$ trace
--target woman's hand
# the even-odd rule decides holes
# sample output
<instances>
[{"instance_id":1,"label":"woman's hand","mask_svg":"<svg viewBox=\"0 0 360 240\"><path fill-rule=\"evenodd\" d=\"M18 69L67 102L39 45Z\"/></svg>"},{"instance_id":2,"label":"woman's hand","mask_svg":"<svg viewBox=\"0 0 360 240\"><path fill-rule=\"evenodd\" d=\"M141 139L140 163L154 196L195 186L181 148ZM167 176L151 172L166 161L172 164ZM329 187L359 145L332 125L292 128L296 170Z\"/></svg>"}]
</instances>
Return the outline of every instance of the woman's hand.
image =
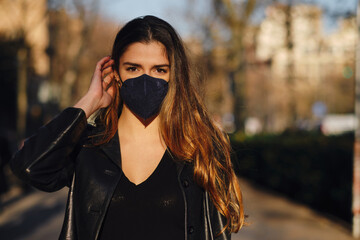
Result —
<instances>
[{"instance_id":1,"label":"woman's hand","mask_svg":"<svg viewBox=\"0 0 360 240\"><path fill-rule=\"evenodd\" d=\"M105 108L110 104L115 92L114 76L112 68L113 60L109 56L103 58L97 63L91 82L88 92L74 105L74 107L83 109L85 112L87 118L97 110L101 108Z\"/></svg>"}]
</instances>

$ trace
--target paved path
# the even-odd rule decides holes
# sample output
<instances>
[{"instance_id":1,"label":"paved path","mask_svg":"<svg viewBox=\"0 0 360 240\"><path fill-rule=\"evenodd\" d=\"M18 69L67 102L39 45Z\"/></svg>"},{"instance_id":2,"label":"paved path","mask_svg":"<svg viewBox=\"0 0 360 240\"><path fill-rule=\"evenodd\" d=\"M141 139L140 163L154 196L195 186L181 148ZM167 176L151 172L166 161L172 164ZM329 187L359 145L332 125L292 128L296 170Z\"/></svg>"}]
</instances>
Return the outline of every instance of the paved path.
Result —
<instances>
[{"instance_id":1,"label":"paved path","mask_svg":"<svg viewBox=\"0 0 360 240\"><path fill-rule=\"evenodd\" d=\"M241 180L246 213L250 216L248 220L252 225L245 227L232 237L233 240L324 240L348 240L353 239L350 234L350 231L338 223L327 219L303 206L291 202L286 199L256 188L244 180ZM6 206L0 214L0 240L48 240L57 239L63 219L66 197L66 189L54 193L34 192L23 197Z\"/></svg>"},{"instance_id":2,"label":"paved path","mask_svg":"<svg viewBox=\"0 0 360 240\"><path fill-rule=\"evenodd\" d=\"M67 194L67 188L54 193L48 193L37 191L31 193L27 195L7 206L6 205L1 213L0 211L0 240L56 240L58 238L63 220L64 213Z\"/></svg>"},{"instance_id":3,"label":"paved path","mask_svg":"<svg viewBox=\"0 0 360 240\"><path fill-rule=\"evenodd\" d=\"M239 180L242 187L245 209L245 213L249 215L248 221L252 224L249 226L245 227L231 239L236 240L322 240L349 240L353 239L348 225L346 228L339 223L324 217L304 206L292 202L282 197L277 196L269 192L262 191L250 184L244 180Z\"/></svg>"}]
</instances>

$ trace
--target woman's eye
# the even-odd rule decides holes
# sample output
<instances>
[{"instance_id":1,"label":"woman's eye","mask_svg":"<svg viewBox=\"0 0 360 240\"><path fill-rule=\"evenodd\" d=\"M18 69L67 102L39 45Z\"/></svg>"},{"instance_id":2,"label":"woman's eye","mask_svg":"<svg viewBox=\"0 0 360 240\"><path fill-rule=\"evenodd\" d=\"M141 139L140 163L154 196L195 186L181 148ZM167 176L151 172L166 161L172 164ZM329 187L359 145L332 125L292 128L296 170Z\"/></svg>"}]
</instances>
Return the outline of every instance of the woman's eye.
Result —
<instances>
[{"instance_id":1,"label":"woman's eye","mask_svg":"<svg viewBox=\"0 0 360 240\"><path fill-rule=\"evenodd\" d=\"M135 67L129 67L125 70L132 72L136 71L138 69Z\"/></svg>"},{"instance_id":2,"label":"woman's eye","mask_svg":"<svg viewBox=\"0 0 360 240\"><path fill-rule=\"evenodd\" d=\"M163 68L158 68L157 71L159 73L167 73L167 70Z\"/></svg>"}]
</instances>

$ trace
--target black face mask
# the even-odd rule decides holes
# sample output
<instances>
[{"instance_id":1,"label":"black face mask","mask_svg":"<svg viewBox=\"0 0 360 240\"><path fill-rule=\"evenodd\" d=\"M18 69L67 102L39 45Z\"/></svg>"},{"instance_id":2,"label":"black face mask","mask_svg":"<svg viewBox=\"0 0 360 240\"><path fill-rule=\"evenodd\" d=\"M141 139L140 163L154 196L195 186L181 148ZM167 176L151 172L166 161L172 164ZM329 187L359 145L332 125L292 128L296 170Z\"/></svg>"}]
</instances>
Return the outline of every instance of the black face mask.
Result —
<instances>
[{"instance_id":1,"label":"black face mask","mask_svg":"<svg viewBox=\"0 0 360 240\"><path fill-rule=\"evenodd\" d=\"M164 80L159 78L155 78L145 74L138 77L129 79L121 83L120 94L122 99L129 109L137 115L143 119L146 120L154 116L159 113L160 108L161 104L167 93L168 89L168 82Z\"/></svg>"}]
</instances>

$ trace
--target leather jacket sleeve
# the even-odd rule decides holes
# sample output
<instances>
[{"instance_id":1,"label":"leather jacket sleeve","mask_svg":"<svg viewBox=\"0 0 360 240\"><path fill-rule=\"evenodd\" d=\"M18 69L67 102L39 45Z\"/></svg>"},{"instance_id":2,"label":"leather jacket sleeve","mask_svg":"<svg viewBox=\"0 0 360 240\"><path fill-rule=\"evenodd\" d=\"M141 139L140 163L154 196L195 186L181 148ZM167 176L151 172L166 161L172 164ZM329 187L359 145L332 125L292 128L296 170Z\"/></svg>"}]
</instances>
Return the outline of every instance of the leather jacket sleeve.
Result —
<instances>
[{"instance_id":1,"label":"leather jacket sleeve","mask_svg":"<svg viewBox=\"0 0 360 240\"><path fill-rule=\"evenodd\" d=\"M74 155L79 142L87 124L85 113L81 108L67 108L50 122L42 127L32 136L25 141L23 146L13 157L10 162L10 166L14 174L31 185L41 190L49 192L58 190L66 186L70 186L74 169Z\"/></svg>"}]
</instances>

